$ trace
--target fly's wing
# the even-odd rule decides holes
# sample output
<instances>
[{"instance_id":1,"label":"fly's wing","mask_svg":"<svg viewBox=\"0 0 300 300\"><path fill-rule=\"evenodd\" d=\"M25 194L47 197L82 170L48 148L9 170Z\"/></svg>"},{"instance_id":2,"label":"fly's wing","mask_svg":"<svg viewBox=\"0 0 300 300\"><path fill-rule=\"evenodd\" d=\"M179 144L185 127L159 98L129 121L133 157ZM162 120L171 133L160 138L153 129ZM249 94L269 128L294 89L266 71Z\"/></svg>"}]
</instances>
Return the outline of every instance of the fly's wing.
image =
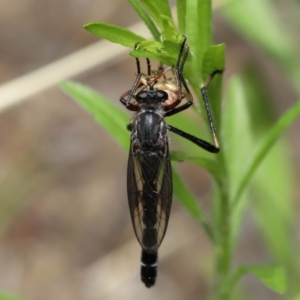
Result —
<instances>
[{"instance_id":1,"label":"fly's wing","mask_svg":"<svg viewBox=\"0 0 300 300\"><path fill-rule=\"evenodd\" d=\"M153 152L137 150L131 143L128 165L128 180L127 184L128 192L128 198L131 217L136 236L143 249L149 253L156 253L164 237L167 228L170 212L172 200L172 179L170 159L169 154L168 143L166 143L163 149Z\"/></svg>"}]
</instances>

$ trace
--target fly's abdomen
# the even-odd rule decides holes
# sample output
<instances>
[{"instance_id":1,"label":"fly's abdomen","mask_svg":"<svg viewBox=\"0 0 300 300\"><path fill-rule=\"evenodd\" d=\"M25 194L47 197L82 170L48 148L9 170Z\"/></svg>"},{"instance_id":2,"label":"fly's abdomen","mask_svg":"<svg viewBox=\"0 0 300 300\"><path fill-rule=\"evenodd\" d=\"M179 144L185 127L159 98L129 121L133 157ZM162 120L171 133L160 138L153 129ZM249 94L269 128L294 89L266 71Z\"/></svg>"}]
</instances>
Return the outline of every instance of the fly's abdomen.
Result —
<instances>
[{"instance_id":1,"label":"fly's abdomen","mask_svg":"<svg viewBox=\"0 0 300 300\"><path fill-rule=\"evenodd\" d=\"M158 256L157 252L153 254L148 253L144 250L142 250L141 259L141 279L145 286L149 288L155 284L155 281L157 273Z\"/></svg>"},{"instance_id":2,"label":"fly's abdomen","mask_svg":"<svg viewBox=\"0 0 300 300\"><path fill-rule=\"evenodd\" d=\"M157 252L158 242L157 236L158 234L157 226L158 220L157 216L158 214L158 205L159 193L157 189L157 183L158 181L161 163L162 154L159 150L154 156L151 152L144 152L143 163L147 167L143 169L144 173L144 179L142 196L143 210L143 236L142 243L144 248L150 253Z\"/></svg>"}]
</instances>

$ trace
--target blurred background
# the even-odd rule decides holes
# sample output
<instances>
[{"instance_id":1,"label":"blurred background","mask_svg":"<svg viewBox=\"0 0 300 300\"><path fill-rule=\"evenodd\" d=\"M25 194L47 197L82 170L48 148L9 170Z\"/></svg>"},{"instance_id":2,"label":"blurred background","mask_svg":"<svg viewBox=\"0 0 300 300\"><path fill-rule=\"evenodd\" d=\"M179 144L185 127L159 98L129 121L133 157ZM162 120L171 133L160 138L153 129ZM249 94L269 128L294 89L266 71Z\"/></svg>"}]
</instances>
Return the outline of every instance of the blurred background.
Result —
<instances>
[{"instance_id":1,"label":"blurred background","mask_svg":"<svg viewBox=\"0 0 300 300\"><path fill-rule=\"evenodd\" d=\"M127 156L111 137L94 122L93 118L60 90L55 83L19 101L16 105L5 105L0 112L0 235L0 290L30 300L70 299L75 300L110 299L205 299L210 281L212 248L203 231L187 212L174 201L168 231L161 247L157 284L148 291L140 281L140 247L133 233L126 197L126 178ZM73 0L57 1L24 0L13 3L0 0L0 102L4 99L1 93L11 81L21 76L26 76L39 69L100 40L84 30L82 25L94 21L106 22L127 28L140 20L126 1L116 0ZM248 42L221 12L228 2L216 3L214 17L214 38L216 43L224 42L227 47L226 71L224 75L224 91L230 77L250 66L259 74L259 79L270 95L271 108L276 118L299 98L296 90L273 59ZM119 96L130 88L134 80L135 62L120 45L110 44L111 51L117 48L124 53L86 70L83 57L77 67L83 69L73 78L94 88L119 106ZM239 244L238 260L247 263L268 262L268 254L256 228L250 218L245 218ZM300 6L298 1L272 0L276 16L282 23L299 50ZM204 171L187 163L179 165L180 172L205 211L209 210L209 177ZM300 175L300 162L299 120L287 132L286 142L297 183ZM281 299L251 276L246 276L241 282L250 299ZM295 207L299 213L299 184L294 193ZM37 77L31 84L37 88L40 83ZM57 67L57 76L62 72ZM295 232L295 241L300 239ZM99 55L94 51L91 55Z\"/></svg>"}]
</instances>

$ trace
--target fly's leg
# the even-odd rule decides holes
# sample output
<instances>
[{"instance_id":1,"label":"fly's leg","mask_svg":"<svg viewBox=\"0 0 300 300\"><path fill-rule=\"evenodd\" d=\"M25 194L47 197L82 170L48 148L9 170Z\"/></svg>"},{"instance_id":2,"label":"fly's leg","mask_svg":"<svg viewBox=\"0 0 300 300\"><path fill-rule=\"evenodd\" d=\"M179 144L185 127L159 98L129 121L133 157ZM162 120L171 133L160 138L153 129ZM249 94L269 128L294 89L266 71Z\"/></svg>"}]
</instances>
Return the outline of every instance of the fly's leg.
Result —
<instances>
[{"instance_id":1,"label":"fly's leg","mask_svg":"<svg viewBox=\"0 0 300 300\"><path fill-rule=\"evenodd\" d=\"M223 71L221 70L216 70L210 75L209 76L201 87L200 90L202 95L202 99L203 99L206 112L209 124L213 138L215 146L215 147L219 149L219 143L217 138L216 131L212 116L210 107L207 89L208 86L211 81L216 74L222 74Z\"/></svg>"}]
</instances>

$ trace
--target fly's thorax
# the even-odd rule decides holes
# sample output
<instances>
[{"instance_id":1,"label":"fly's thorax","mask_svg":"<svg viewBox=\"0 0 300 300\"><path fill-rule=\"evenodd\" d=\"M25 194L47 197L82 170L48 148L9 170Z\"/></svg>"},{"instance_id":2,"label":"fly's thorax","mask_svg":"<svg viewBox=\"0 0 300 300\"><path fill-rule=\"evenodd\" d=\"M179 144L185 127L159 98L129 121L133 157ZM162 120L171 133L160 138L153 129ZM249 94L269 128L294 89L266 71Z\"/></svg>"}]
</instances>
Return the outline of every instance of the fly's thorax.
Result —
<instances>
[{"instance_id":1,"label":"fly's thorax","mask_svg":"<svg viewBox=\"0 0 300 300\"><path fill-rule=\"evenodd\" d=\"M137 113L133 120L132 125L133 125L131 138L133 143L139 148L144 151L156 151L164 148L168 140L167 131L167 127L163 117L163 110L155 110L145 109Z\"/></svg>"},{"instance_id":2,"label":"fly's thorax","mask_svg":"<svg viewBox=\"0 0 300 300\"><path fill-rule=\"evenodd\" d=\"M165 112L163 103L159 102L157 103L139 103L139 109L140 107L139 113L151 112L156 113L162 116L164 116Z\"/></svg>"}]
</instances>

